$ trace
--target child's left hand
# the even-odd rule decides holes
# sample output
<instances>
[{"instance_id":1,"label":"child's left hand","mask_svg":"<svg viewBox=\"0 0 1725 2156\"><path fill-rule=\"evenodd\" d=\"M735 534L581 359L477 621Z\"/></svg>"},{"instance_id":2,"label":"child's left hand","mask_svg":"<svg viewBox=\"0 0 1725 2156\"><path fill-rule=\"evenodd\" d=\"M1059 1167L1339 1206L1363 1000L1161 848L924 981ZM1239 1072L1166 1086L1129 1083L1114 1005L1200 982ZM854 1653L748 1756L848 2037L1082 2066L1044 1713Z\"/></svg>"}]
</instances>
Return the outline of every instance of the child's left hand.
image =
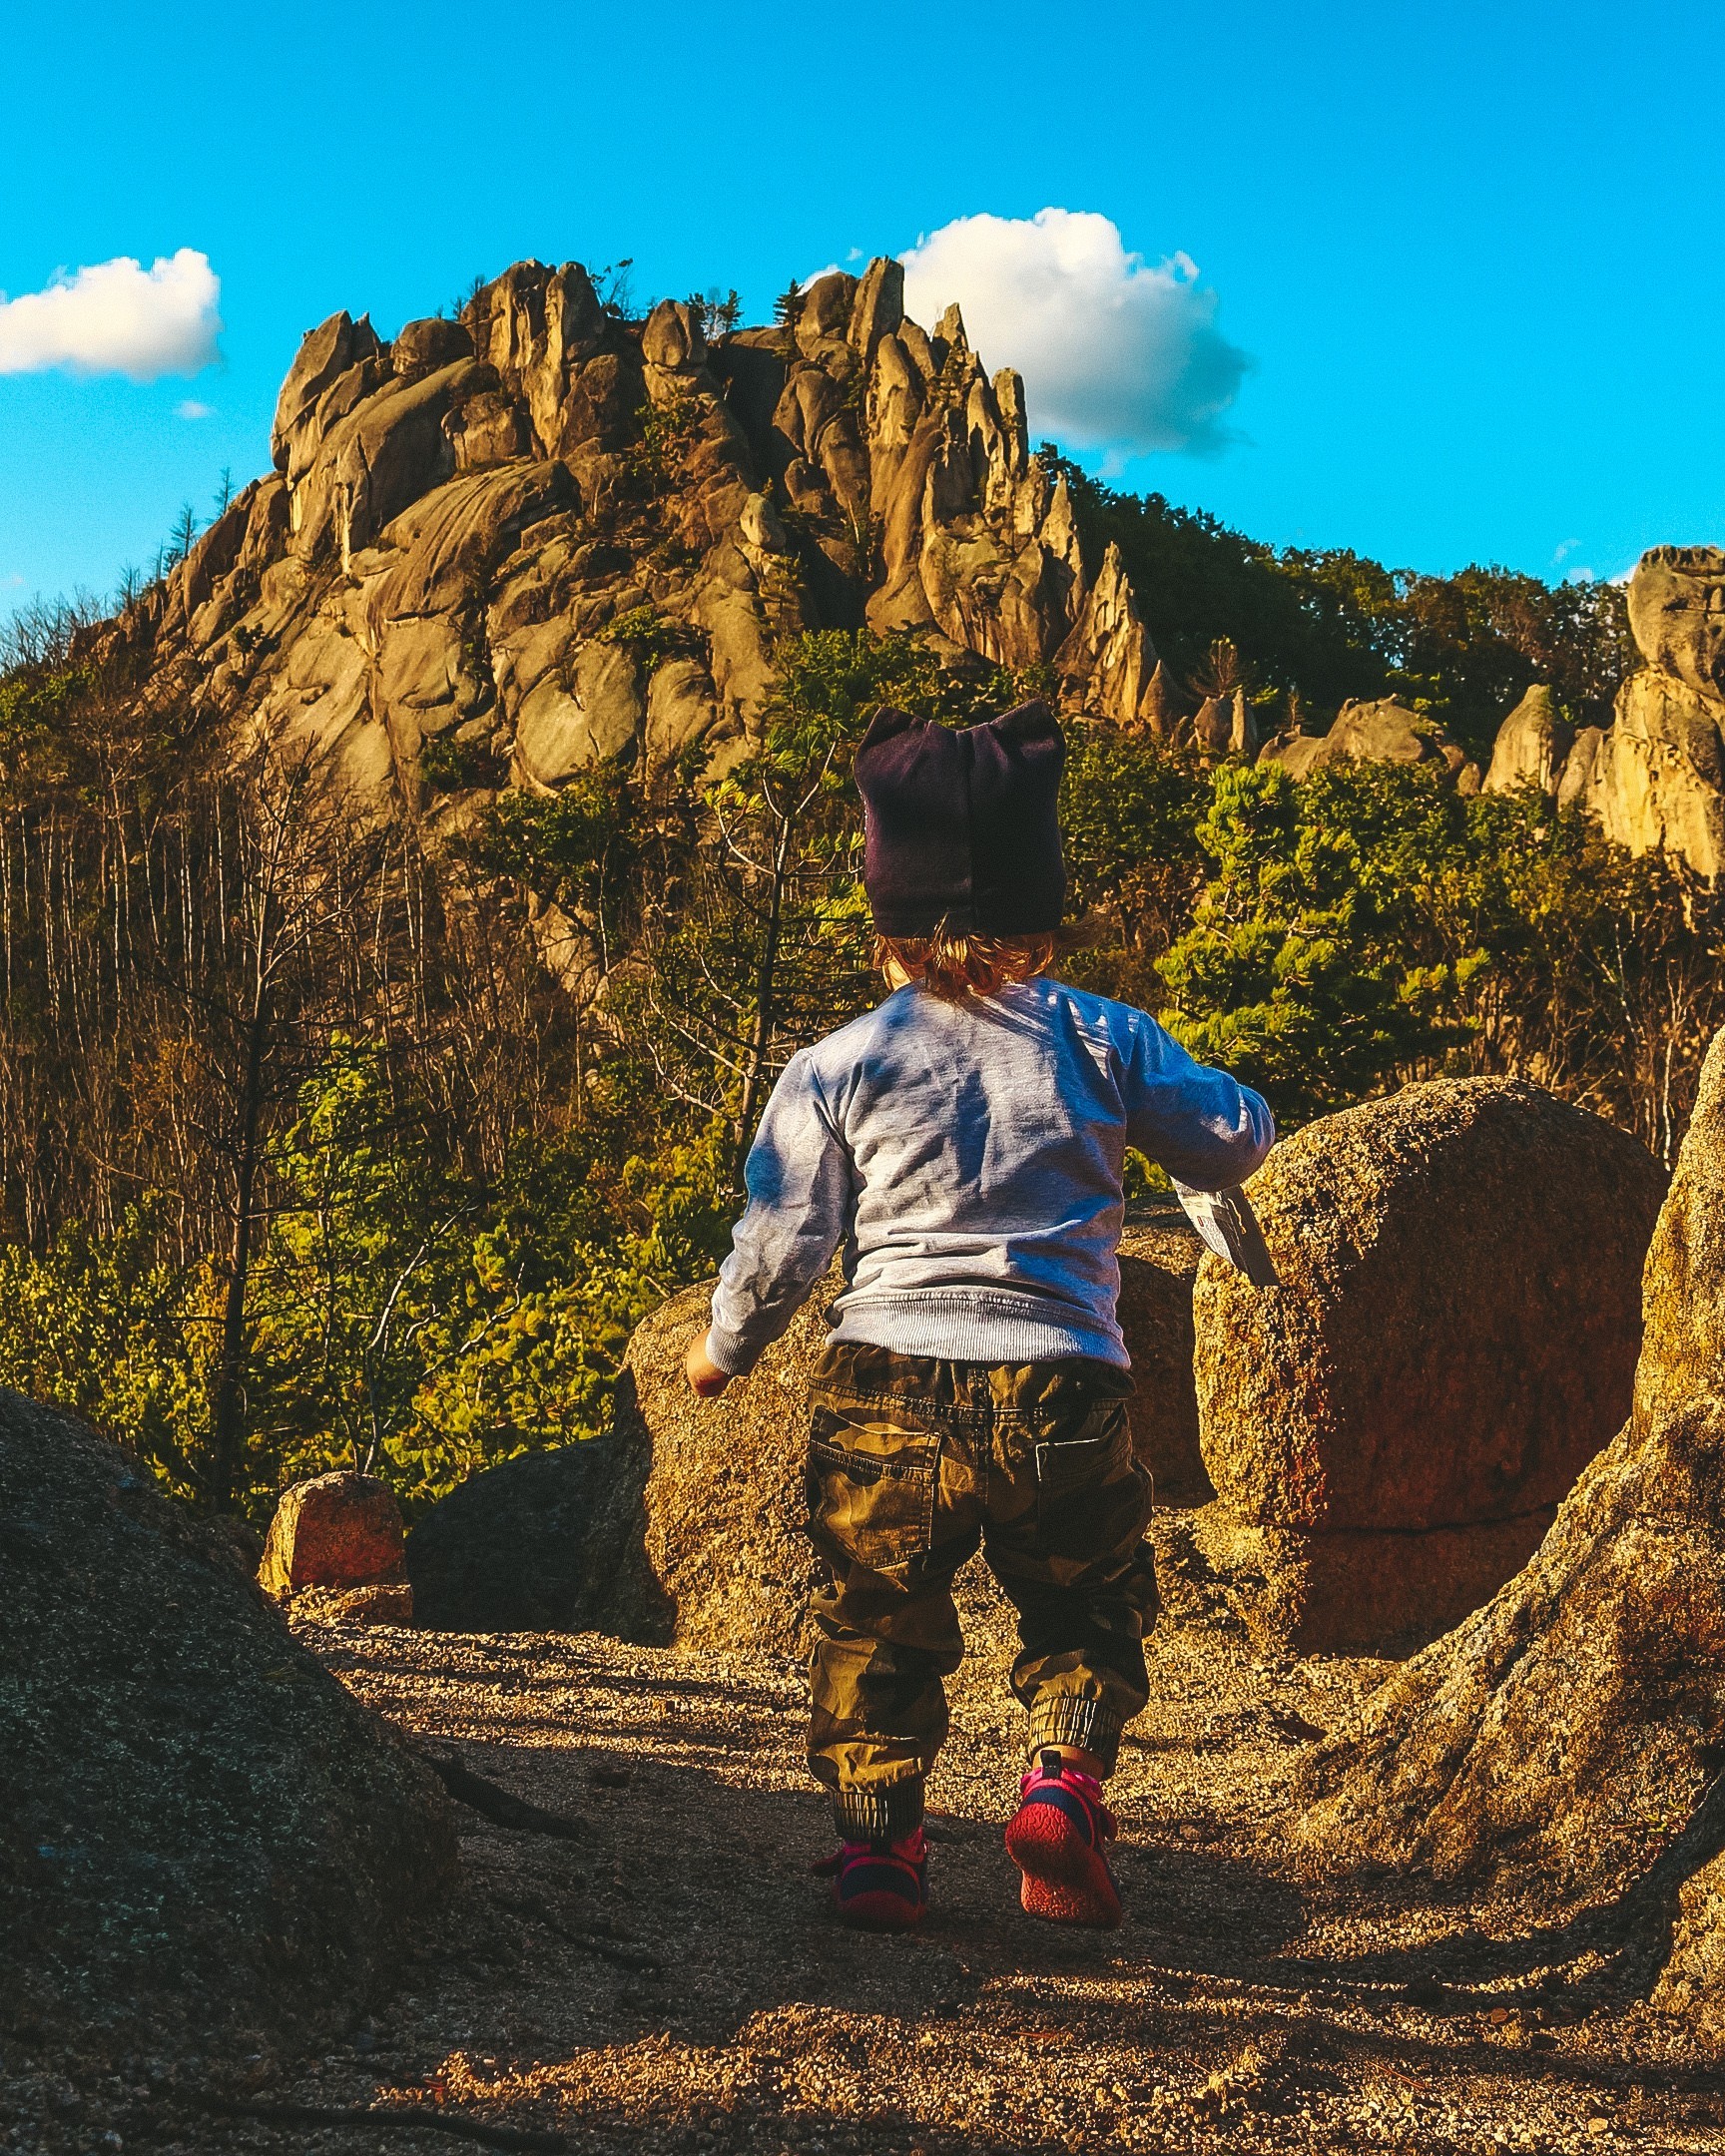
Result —
<instances>
[{"instance_id":1,"label":"child's left hand","mask_svg":"<svg viewBox=\"0 0 1725 2156\"><path fill-rule=\"evenodd\" d=\"M685 1373L692 1390L703 1399L719 1396L731 1381L731 1375L713 1362L707 1351L707 1335L701 1334L692 1342L685 1359Z\"/></svg>"}]
</instances>

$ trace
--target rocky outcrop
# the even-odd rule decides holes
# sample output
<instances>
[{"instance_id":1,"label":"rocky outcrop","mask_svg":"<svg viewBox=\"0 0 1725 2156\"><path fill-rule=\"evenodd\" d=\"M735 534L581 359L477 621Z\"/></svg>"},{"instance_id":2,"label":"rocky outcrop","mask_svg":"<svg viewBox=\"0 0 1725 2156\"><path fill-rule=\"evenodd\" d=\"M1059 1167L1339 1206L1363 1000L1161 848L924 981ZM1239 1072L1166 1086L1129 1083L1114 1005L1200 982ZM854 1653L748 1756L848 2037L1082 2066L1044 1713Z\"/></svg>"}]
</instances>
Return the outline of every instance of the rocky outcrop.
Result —
<instances>
[{"instance_id":1,"label":"rocky outcrop","mask_svg":"<svg viewBox=\"0 0 1725 2156\"><path fill-rule=\"evenodd\" d=\"M1312 1857L1537 1893L1548 1942L1565 1916L1576 1917L1573 1952L1652 1948L1656 2002L1725 2034L1725 1818L1719 1818L1725 1706L1725 1033L1715 1039L1703 1071L1699 1101L1646 1262L1644 1339L1628 1423L1581 1477L1531 1561L1488 1603L1370 1696L1356 1724L1316 1754L1305 1772L1303 1843Z\"/></svg>"},{"instance_id":2,"label":"rocky outcrop","mask_svg":"<svg viewBox=\"0 0 1725 2156\"><path fill-rule=\"evenodd\" d=\"M1715 878L1725 864L1725 549L1666 546L1645 553L1630 580L1627 594L1630 628L1645 664L1621 686L1610 728L1583 728L1571 738L1548 688L1531 688L1500 729L1486 786L1492 792L1532 783L1561 807L1578 807L1596 817L1605 836L1637 854L1664 849L1703 877Z\"/></svg>"},{"instance_id":3,"label":"rocky outcrop","mask_svg":"<svg viewBox=\"0 0 1725 2156\"><path fill-rule=\"evenodd\" d=\"M74 2048L82 2060L175 2049L235 2057L349 2021L384 1981L414 1919L434 1907L455 1879L456 1841L441 1789L391 1732L317 1665L248 1579L232 1543L162 1497L147 1469L70 1418L8 1393L0 1396L0 1537L7 1607L0 1645L0 2020L11 2064L33 2045Z\"/></svg>"},{"instance_id":4,"label":"rocky outcrop","mask_svg":"<svg viewBox=\"0 0 1725 2156\"><path fill-rule=\"evenodd\" d=\"M1218 1499L1193 1523L1196 1543L1219 1574L1263 1582L1247 1617L1262 1635L1312 1651L1393 1652L1427 1641L1496 1589L1541 1539L1554 1507L1626 1413L1640 1336L1640 1272L1663 1190L1663 1171L1631 1137L1522 1081L1437 1080L1309 1125L1278 1148L1250 1188L1283 1284L1262 1291L1213 1258L1201 1267L1194 1301L1201 1451Z\"/></svg>"},{"instance_id":5,"label":"rocky outcrop","mask_svg":"<svg viewBox=\"0 0 1725 2156\"><path fill-rule=\"evenodd\" d=\"M1154 721L1150 688L1159 664L1140 616L1117 545L1110 541L1099 572L1073 628L1056 661L1067 700L1082 703L1088 693L1096 708L1126 723Z\"/></svg>"},{"instance_id":6,"label":"rocky outcrop","mask_svg":"<svg viewBox=\"0 0 1725 2156\"><path fill-rule=\"evenodd\" d=\"M411 321L389 342L344 311L308 331L283 385L272 432L273 474L247 488L174 571L83 644L166 701L256 741L321 757L368 817L402 814L457 829L501 783L552 793L598 762L620 758L651 774L696 751L715 777L746 755L772 684L776 639L818 625L913 631L943 659L1051 669L1063 707L1176 742L1207 760L1263 758L1300 778L1346 757L1440 767L1463 796L1480 791L1481 772L1439 727L1389 698L1346 706L1325 736L1288 731L1261 747L1252 704L1241 689L1188 705L1160 663L1118 550L1085 562L1067 486L1030 455L1022 380L984 367L954 305L929 331L904 315L902 266L879 258L861 278L835 270L798 295L786 324L710 334L698 304L664 299L643 322L608 313L580 264L518 263L476 293L459 318ZM1486 784L1499 792L1531 782L1561 805L1580 804L1632 851L1663 846L1709 877L1725 862L1725 551L1663 547L1645 555L1628 591L1631 625L1648 664L1621 689L1613 726L1569 735L1547 689L1535 687L1505 720ZM645 612L667 625L655 667L604 650L612 625Z\"/></svg>"},{"instance_id":7,"label":"rocky outcrop","mask_svg":"<svg viewBox=\"0 0 1725 2156\"><path fill-rule=\"evenodd\" d=\"M1487 793L1506 793L1531 784L1549 799L1556 796L1566 759L1573 740L1573 731L1562 718L1554 693L1548 686L1536 685L1528 689L1500 727L1482 790Z\"/></svg>"},{"instance_id":8,"label":"rocky outcrop","mask_svg":"<svg viewBox=\"0 0 1725 2156\"><path fill-rule=\"evenodd\" d=\"M641 322L609 314L580 264L518 263L476 293L455 320L429 316L382 340L366 318L337 313L307 334L281 390L272 437L275 473L246 490L172 574L88 640L91 653L236 737L321 758L367 816L467 819L461 802L504 783L549 792L610 758L658 771L698 750L715 776L745 754L772 683L775 640L812 626L909 628L953 664L970 654L1010 667L1054 666L1068 709L1162 729L1171 699L1118 554L1085 565L1067 488L1029 455L1023 385L1009 370L988 375L953 307L931 333L904 317L902 267L881 258L860 278L836 271L802 292L785 327L710 334L699 305L665 299ZM617 623L664 625L619 647Z\"/></svg>"},{"instance_id":9,"label":"rocky outcrop","mask_svg":"<svg viewBox=\"0 0 1725 2156\"><path fill-rule=\"evenodd\" d=\"M1584 729L1559 780L1557 801L1578 806L1595 814L1606 837L1636 853L1667 850L1704 877L1716 877L1725 866L1725 757L1720 732L1725 706L1659 667L1647 666L1629 678L1618 694L1612 726L1602 732Z\"/></svg>"},{"instance_id":10,"label":"rocky outcrop","mask_svg":"<svg viewBox=\"0 0 1725 2156\"><path fill-rule=\"evenodd\" d=\"M1643 554L1627 589L1628 620L1638 648L1647 663L1716 705L1725 700L1725 551L1715 547L1660 546Z\"/></svg>"},{"instance_id":11,"label":"rocky outcrop","mask_svg":"<svg viewBox=\"0 0 1725 2156\"><path fill-rule=\"evenodd\" d=\"M1645 553L1629 583L1629 624L1645 663L1619 690L1611 727L1570 729L1549 686L1533 685L1502 722L1485 778L1443 731L1390 700L1346 705L1326 736L1286 731L1262 748L1260 761L1278 764L1298 780L1343 758L1443 765L1461 794L1508 793L1530 785L1561 808L1577 807L1596 818L1604 836L1635 854L1666 850L1703 877L1716 878L1725 867L1725 549L1660 547ZM1206 707L1193 724L1200 746L1221 738L1220 708Z\"/></svg>"},{"instance_id":12,"label":"rocky outcrop","mask_svg":"<svg viewBox=\"0 0 1725 2156\"><path fill-rule=\"evenodd\" d=\"M1438 766L1466 792L1478 792L1478 774L1462 750L1441 727L1389 698L1365 702L1347 701L1329 732L1318 738L1296 730L1279 735L1263 746L1257 761L1279 765L1297 780L1341 761L1382 761ZM1224 708L1218 699L1217 737L1227 743L1222 714Z\"/></svg>"}]
</instances>

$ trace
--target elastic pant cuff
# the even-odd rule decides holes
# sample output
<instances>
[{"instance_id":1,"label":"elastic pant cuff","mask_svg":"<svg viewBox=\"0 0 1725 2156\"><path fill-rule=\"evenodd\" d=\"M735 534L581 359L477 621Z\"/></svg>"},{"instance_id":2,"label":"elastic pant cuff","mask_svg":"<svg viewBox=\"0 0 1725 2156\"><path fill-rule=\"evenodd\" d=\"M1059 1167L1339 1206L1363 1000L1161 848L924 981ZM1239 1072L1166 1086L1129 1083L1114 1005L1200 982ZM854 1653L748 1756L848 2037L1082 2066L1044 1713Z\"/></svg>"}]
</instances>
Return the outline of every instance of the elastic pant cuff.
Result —
<instances>
[{"instance_id":1,"label":"elastic pant cuff","mask_svg":"<svg viewBox=\"0 0 1725 2156\"><path fill-rule=\"evenodd\" d=\"M921 1823L924 1809L922 1780L915 1779L873 1790L844 1789L836 1794L834 1804L836 1822L841 1836L848 1841L891 1842L912 1834Z\"/></svg>"},{"instance_id":2,"label":"elastic pant cuff","mask_svg":"<svg viewBox=\"0 0 1725 2156\"><path fill-rule=\"evenodd\" d=\"M1105 1775L1113 1772L1124 1719L1096 1701L1065 1695L1057 1695L1038 1701L1031 1713L1027 1749L1032 1758L1042 1746L1063 1746L1091 1753L1101 1762Z\"/></svg>"}]
</instances>

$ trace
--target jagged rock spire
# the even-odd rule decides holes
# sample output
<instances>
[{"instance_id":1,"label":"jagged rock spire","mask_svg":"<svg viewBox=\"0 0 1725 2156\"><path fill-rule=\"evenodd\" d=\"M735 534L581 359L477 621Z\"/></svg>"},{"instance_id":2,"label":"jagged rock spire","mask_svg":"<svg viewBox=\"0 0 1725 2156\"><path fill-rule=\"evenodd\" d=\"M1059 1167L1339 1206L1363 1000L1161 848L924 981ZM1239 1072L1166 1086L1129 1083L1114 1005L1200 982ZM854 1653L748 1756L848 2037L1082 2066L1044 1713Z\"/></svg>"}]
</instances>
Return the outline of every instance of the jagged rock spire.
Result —
<instances>
[{"instance_id":1,"label":"jagged rock spire","mask_svg":"<svg viewBox=\"0 0 1725 2156\"><path fill-rule=\"evenodd\" d=\"M1185 705L1164 662L1159 659L1139 705L1138 724L1160 740L1172 742L1177 738L1185 715Z\"/></svg>"},{"instance_id":2,"label":"jagged rock spire","mask_svg":"<svg viewBox=\"0 0 1725 2156\"><path fill-rule=\"evenodd\" d=\"M1136 722L1157 658L1137 610L1135 598L1117 543L1111 541L1077 623L1055 661L1068 705L1128 725Z\"/></svg>"}]
</instances>

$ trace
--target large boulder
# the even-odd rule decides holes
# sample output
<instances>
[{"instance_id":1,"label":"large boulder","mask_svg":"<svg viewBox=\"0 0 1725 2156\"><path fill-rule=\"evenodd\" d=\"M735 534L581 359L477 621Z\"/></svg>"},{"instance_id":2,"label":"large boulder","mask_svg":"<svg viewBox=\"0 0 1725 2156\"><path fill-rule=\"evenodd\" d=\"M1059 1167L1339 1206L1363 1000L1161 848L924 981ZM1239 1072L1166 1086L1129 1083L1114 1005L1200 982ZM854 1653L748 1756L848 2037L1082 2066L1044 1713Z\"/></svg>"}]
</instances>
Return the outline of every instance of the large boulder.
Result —
<instances>
[{"instance_id":1,"label":"large boulder","mask_svg":"<svg viewBox=\"0 0 1725 2156\"><path fill-rule=\"evenodd\" d=\"M1394 698L1346 702L1326 736L1312 737L1298 730L1278 736L1259 751L1258 762L1280 764L1297 780L1333 764L1346 761L1383 761L1408 764L1437 764L1459 783L1471 769L1470 791L1477 791L1477 769L1468 766L1466 755L1441 726L1399 704Z\"/></svg>"},{"instance_id":2,"label":"large boulder","mask_svg":"<svg viewBox=\"0 0 1725 2156\"><path fill-rule=\"evenodd\" d=\"M1312 1650L1392 1651L1433 1637L1500 1586L1541 1539L1556 1504L1627 1413L1640 1333L1639 1277L1664 1187L1664 1172L1632 1137L1522 1080L1436 1080L1312 1124L1278 1148L1250 1188L1283 1284L1261 1291L1214 1258L1201 1266L1195 1298L1196 1375L1202 1454L1218 1496L1195 1529L1216 1568L1263 1580L1256 1620L1265 1632Z\"/></svg>"},{"instance_id":3,"label":"large boulder","mask_svg":"<svg viewBox=\"0 0 1725 2156\"><path fill-rule=\"evenodd\" d=\"M1314 1861L1385 1866L1473 1888L1536 1893L1544 1925L1591 1908L1573 1942L1575 1952L1650 1944L1659 1974L1654 1998L1725 2034L1725 1823L1718 1819L1725 1693L1725 1032L1704 1064L1699 1101L1648 1257L1645 1278L1646 1333L1627 1426L1583 1474L1530 1563L1489 1603L1370 1695L1357 1722L1314 1755L1304 1773L1303 1847Z\"/></svg>"},{"instance_id":4,"label":"large boulder","mask_svg":"<svg viewBox=\"0 0 1725 2156\"><path fill-rule=\"evenodd\" d=\"M1708 700L1725 704L1725 548L1660 546L1644 552L1628 585L1627 602L1631 631L1644 658Z\"/></svg>"},{"instance_id":5,"label":"large boulder","mask_svg":"<svg viewBox=\"0 0 1725 2156\"><path fill-rule=\"evenodd\" d=\"M687 1647L794 1654L803 1650L806 1610L816 1579L816 1554L803 1533L804 1404L812 1369L825 1340L827 1295L817 1294L750 1374L713 1401L696 1399L682 1374L687 1348L710 1323L711 1282L674 1295L639 1327L630 1343L618 1433L625 1447L644 1462L643 1520L645 1566L658 1591L666 1636ZM626 1580L623 1605L606 1629L638 1629L638 1588Z\"/></svg>"},{"instance_id":6,"label":"large boulder","mask_svg":"<svg viewBox=\"0 0 1725 2156\"><path fill-rule=\"evenodd\" d=\"M1574 733L1562 716L1553 691L1548 685L1531 685L1500 726L1482 790L1487 793L1510 793L1530 783L1547 797L1555 797Z\"/></svg>"},{"instance_id":7,"label":"large boulder","mask_svg":"<svg viewBox=\"0 0 1725 2156\"><path fill-rule=\"evenodd\" d=\"M0 1647L0 2018L8 2047L52 2046L87 2061L152 2048L241 2053L344 2023L384 1981L413 1921L436 1904L455 1879L456 1840L441 1789L390 1730L317 1665L246 1577L232 1543L163 1498L141 1465L67 1416L0 1392L0 1564L7 1602Z\"/></svg>"},{"instance_id":8,"label":"large boulder","mask_svg":"<svg viewBox=\"0 0 1725 2156\"><path fill-rule=\"evenodd\" d=\"M406 1561L417 1623L434 1629L476 1632L584 1630L610 1615L617 1581L611 1567L599 1562L593 1531L619 1469L619 1447L609 1439L594 1439L524 1454L469 1478L421 1519L407 1539Z\"/></svg>"}]
</instances>

